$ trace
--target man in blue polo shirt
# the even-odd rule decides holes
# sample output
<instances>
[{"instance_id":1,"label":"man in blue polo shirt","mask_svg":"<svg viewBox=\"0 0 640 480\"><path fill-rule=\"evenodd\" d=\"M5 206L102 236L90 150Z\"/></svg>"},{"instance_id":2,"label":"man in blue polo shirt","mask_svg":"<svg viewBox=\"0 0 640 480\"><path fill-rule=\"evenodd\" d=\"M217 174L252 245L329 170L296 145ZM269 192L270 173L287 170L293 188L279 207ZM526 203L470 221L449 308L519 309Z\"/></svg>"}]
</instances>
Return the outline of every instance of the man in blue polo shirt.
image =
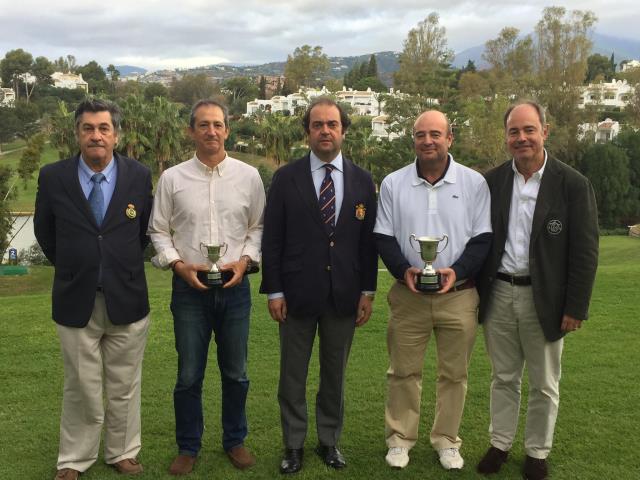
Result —
<instances>
[{"instance_id":1,"label":"man in blue polo shirt","mask_svg":"<svg viewBox=\"0 0 640 480\"><path fill-rule=\"evenodd\" d=\"M385 433L388 450L386 461L393 468L403 468L409 463L409 451L417 442L422 382L422 372L426 347L431 334L435 335L438 361L437 368L436 409L430 439L444 469L461 469L464 463L459 451L461 443L458 433L463 411L467 386L467 370L476 334L478 297L473 278L481 267L489 249L491 239L490 196L487 184L482 175L456 162L448 152L453 139L451 128L446 116L437 111L426 111L417 118L413 131L416 158L414 162L386 176L381 186L375 231L379 253L390 272L398 281L391 287L388 297L390 312L387 339L390 364L387 374L388 389L385 413ZM416 277L424 266L424 261L410 243L411 234L418 236L448 237L448 245L433 263L441 279L441 289L433 293L421 293L416 288Z\"/></svg>"}]
</instances>

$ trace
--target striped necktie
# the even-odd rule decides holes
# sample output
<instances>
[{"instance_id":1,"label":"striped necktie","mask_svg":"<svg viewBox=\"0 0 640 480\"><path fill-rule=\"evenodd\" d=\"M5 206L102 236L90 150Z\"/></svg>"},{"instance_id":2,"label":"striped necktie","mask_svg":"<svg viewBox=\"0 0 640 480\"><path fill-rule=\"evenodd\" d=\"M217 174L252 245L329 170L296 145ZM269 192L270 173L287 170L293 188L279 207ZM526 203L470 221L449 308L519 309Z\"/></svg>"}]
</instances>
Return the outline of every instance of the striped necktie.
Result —
<instances>
[{"instance_id":1,"label":"striped necktie","mask_svg":"<svg viewBox=\"0 0 640 480\"><path fill-rule=\"evenodd\" d=\"M101 183L105 178L104 174L100 173L96 173L90 178L93 183L93 188L89 195L88 200L92 211L96 220L97 225L100 226L102 222L104 213L104 197L101 186Z\"/></svg>"},{"instance_id":2,"label":"striped necktie","mask_svg":"<svg viewBox=\"0 0 640 480\"><path fill-rule=\"evenodd\" d=\"M332 164L327 164L323 166L326 169L325 176L320 187L319 202L322 220L327 228L329 235L332 236L334 232L335 222L335 190L333 180L330 173L336 168Z\"/></svg>"}]
</instances>

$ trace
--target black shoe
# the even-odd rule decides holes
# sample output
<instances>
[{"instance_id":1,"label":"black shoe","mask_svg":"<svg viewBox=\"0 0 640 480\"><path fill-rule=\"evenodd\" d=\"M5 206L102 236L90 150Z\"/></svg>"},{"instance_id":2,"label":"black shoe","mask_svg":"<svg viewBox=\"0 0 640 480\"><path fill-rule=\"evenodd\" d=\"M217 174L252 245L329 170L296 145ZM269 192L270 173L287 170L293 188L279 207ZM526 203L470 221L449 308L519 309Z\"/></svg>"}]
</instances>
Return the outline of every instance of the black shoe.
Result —
<instances>
[{"instance_id":1,"label":"black shoe","mask_svg":"<svg viewBox=\"0 0 640 480\"><path fill-rule=\"evenodd\" d=\"M497 473L506 461L508 456L508 451L503 451L493 446L491 446L487 451L477 466L477 472L485 475Z\"/></svg>"},{"instance_id":2,"label":"black shoe","mask_svg":"<svg viewBox=\"0 0 640 480\"><path fill-rule=\"evenodd\" d=\"M332 468L337 469L341 469L346 467L346 463L345 459L339 450L334 446L326 446L318 445L315 450L318 455L326 465Z\"/></svg>"},{"instance_id":3,"label":"black shoe","mask_svg":"<svg viewBox=\"0 0 640 480\"><path fill-rule=\"evenodd\" d=\"M544 480L548 478L548 468L547 464L546 459L539 459L533 458L527 455L525 461L523 472L523 477L527 480Z\"/></svg>"},{"instance_id":4,"label":"black shoe","mask_svg":"<svg viewBox=\"0 0 640 480\"><path fill-rule=\"evenodd\" d=\"M280 473L285 474L290 474L295 473L301 470L302 466L303 454L303 449L293 449L285 448L284 455L280 465Z\"/></svg>"}]
</instances>

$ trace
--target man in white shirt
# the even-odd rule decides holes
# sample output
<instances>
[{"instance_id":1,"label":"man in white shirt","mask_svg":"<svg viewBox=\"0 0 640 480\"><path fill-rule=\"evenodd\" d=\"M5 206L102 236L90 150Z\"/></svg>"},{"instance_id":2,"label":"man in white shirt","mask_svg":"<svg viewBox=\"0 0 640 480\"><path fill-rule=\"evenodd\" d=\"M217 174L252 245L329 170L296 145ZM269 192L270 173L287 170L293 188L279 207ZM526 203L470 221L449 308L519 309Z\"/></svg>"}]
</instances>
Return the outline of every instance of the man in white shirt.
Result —
<instances>
[{"instance_id":1,"label":"man in white shirt","mask_svg":"<svg viewBox=\"0 0 640 480\"><path fill-rule=\"evenodd\" d=\"M247 429L245 406L249 383L246 372L247 348L251 302L249 281L245 274L251 265L260 261L260 247L265 196L263 184L256 169L225 154L224 142L230 133L226 107L215 101L201 100L192 107L189 132L196 146L196 153L193 158L166 170L159 180L149 226L149 233L157 253L153 260L155 266L174 270L171 306L178 357L178 376L174 396L178 453L169 470L174 476L192 472L199 451L204 427L201 394L210 340L213 332L217 346L217 358L222 380L222 445L234 467L243 469L254 465L255 459L244 445ZM219 262L229 278L222 287L208 287L199 281L197 272L210 270L210 263L200 249L201 243L227 246Z\"/></svg>"},{"instance_id":2,"label":"man in white shirt","mask_svg":"<svg viewBox=\"0 0 640 480\"><path fill-rule=\"evenodd\" d=\"M415 445L418 435L424 356L431 333L435 335L437 359L436 411L430 437L431 444L438 453L441 465L446 469L461 469L464 463L459 451L462 442L458 435L466 395L468 366L476 335L478 295L473 281L489 250L491 238L489 189L482 175L456 162L448 152L453 136L448 120L440 111L426 111L417 118L413 131L416 161L386 176L381 186L375 231L379 253L390 273L398 280L391 288L388 295L390 310L387 339L390 364L387 374L388 389L385 414L385 433L388 450L386 461L393 468L403 468L409 463L409 450ZM420 293L416 288L416 275L422 271L424 262L410 244L410 234L418 236L448 237L448 244L433 264L441 278L442 288L436 293Z\"/></svg>"},{"instance_id":3,"label":"man in white shirt","mask_svg":"<svg viewBox=\"0 0 640 480\"><path fill-rule=\"evenodd\" d=\"M480 302L479 319L484 325L485 340L492 367L490 447L477 467L478 473L495 474L506 461L516 433L519 414L521 383L525 362L528 370L529 390L524 444L526 457L523 468L524 478L531 480L542 480L548 477L547 457L551 449L559 402L559 386L564 335L580 328L586 318L597 266L598 248L598 228L595 195L589 181L574 169L547 155L544 145L548 132L543 107L533 102L524 102L510 107L504 117L506 145L514 158L486 173L492 199L491 219L494 232L494 241L479 279Z\"/></svg>"}]
</instances>

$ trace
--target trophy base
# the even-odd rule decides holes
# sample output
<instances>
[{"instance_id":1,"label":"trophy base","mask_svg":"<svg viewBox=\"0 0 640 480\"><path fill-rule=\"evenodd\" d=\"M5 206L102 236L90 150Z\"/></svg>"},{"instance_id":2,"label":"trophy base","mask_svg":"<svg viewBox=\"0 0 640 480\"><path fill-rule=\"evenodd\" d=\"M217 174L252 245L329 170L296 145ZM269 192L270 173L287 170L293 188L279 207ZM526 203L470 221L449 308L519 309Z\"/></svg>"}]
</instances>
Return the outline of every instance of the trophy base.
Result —
<instances>
[{"instance_id":1,"label":"trophy base","mask_svg":"<svg viewBox=\"0 0 640 480\"><path fill-rule=\"evenodd\" d=\"M442 287L440 284L440 276L438 273L429 275L419 274L418 273L415 286L417 290L421 292L432 293L439 291Z\"/></svg>"},{"instance_id":2,"label":"trophy base","mask_svg":"<svg viewBox=\"0 0 640 480\"><path fill-rule=\"evenodd\" d=\"M206 271L198 271L197 276L198 280L203 284L210 287L219 287L224 284L224 280L221 271L216 272Z\"/></svg>"}]
</instances>

